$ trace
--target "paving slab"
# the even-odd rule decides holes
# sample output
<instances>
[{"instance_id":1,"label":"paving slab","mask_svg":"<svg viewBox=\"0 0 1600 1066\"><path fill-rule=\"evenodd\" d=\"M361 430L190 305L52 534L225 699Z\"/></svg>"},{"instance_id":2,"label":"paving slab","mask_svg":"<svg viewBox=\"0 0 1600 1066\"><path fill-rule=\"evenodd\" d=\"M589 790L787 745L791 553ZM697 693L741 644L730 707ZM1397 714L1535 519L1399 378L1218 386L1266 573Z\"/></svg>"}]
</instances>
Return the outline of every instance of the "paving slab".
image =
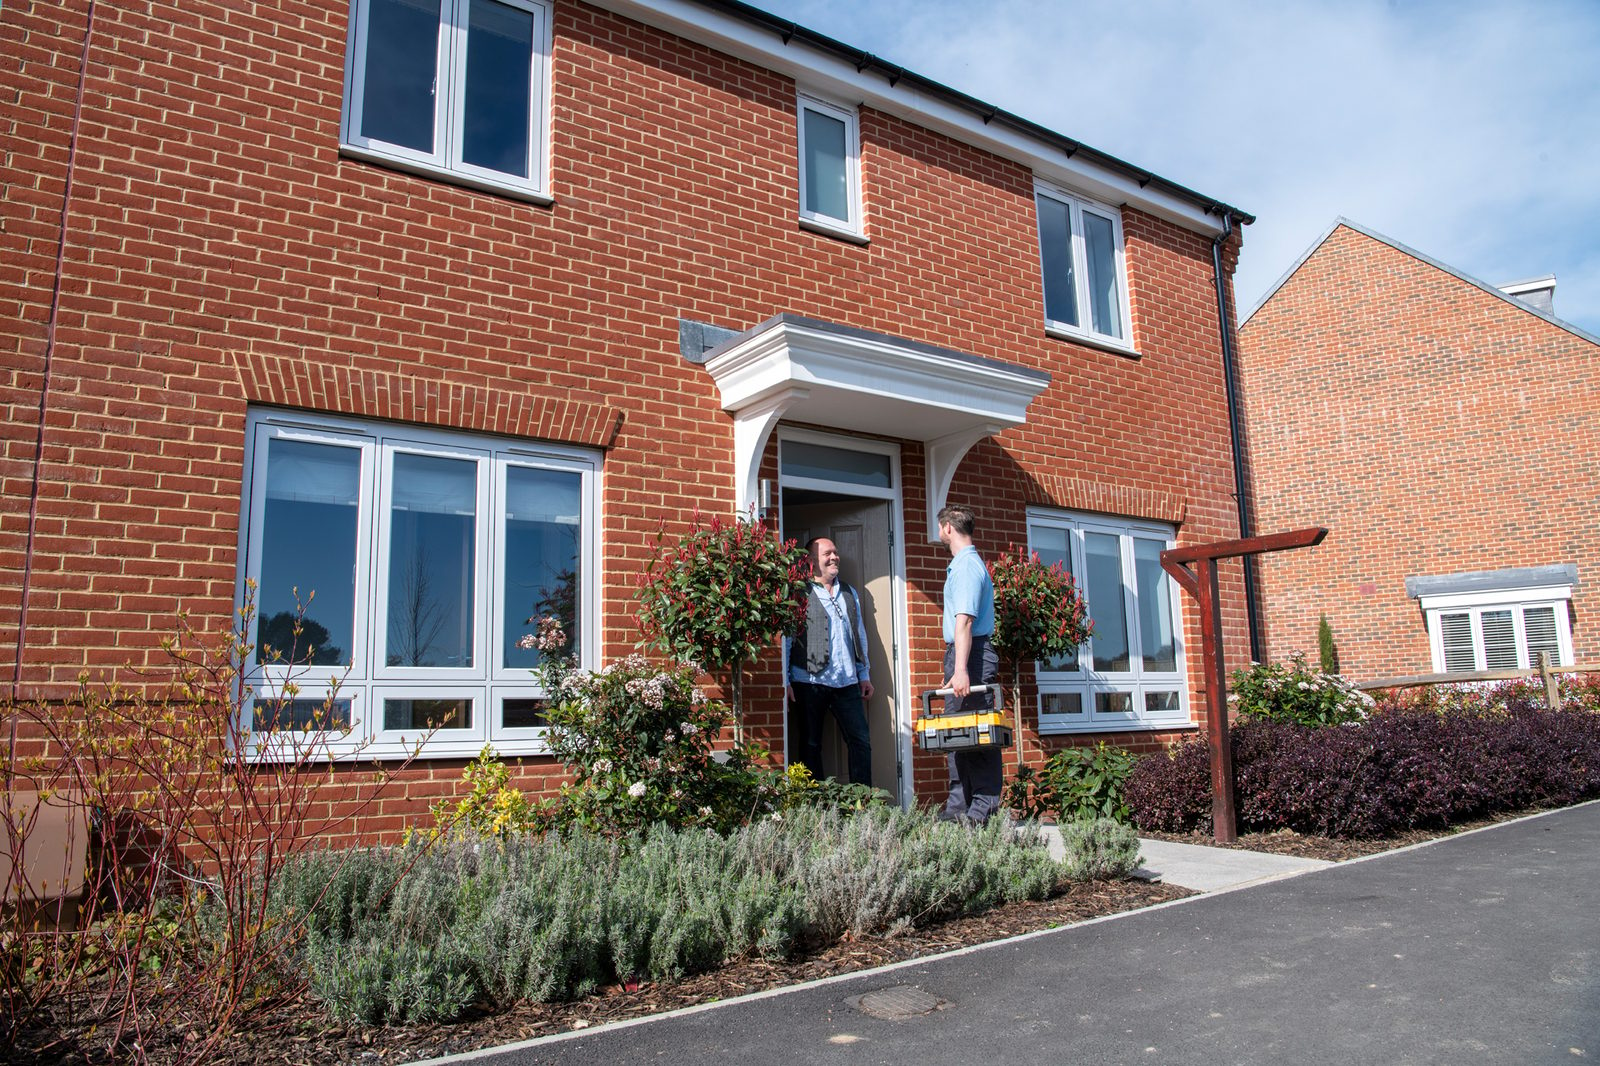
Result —
<instances>
[{"instance_id":1,"label":"paving slab","mask_svg":"<svg viewBox=\"0 0 1600 1066\"><path fill-rule=\"evenodd\" d=\"M1324 860L1140 838L1140 865L1133 876L1205 893L1223 891L1273 880L1327 867L1334 864ZM1064 846L1058 828L1046 825L1044 833L1052 855L1058 859L1064 856Z\"/></svg>"}]
</instances>

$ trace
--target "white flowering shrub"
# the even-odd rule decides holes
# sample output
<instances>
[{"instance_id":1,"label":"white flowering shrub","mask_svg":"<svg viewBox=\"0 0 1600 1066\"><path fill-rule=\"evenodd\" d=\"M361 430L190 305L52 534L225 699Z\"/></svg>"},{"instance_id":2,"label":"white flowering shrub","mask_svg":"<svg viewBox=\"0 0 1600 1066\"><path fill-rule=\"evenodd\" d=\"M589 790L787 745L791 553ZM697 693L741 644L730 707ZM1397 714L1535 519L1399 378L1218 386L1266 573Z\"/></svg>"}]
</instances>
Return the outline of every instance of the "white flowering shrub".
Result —
<instances>
[{"instance_id":1,"label":"white flowering shrub","mask_svg":"<svg viewBox=\"0 0 1600 1066\"><path fill-rule=\"evenodd\" d=\"M742 805L753 753L737 747L722 761L712 758L713 743L725 725L726 708L707 699L693 681L698 671L694 664L659 664L635 653L593 673L557 667L542 671L551 702L545 714L551 726L547 739L553 753L572 771L573 779L563 790L554 810L555 822L611 833L660 822L680 827L707 825L721 828L738 820L729 807L736 794Z\"/></svg>"},{"instance_id":2,"label":"white flowering shrub","mask_svg":"<svg viewBox=\"0 0 1600 1066\"><path fill-rule=\"evenodd\" d=\"M1303 655L1297 653L1287 662L1272 664L1253 663L1247 668L1234 671L1230 679L1229 704L1241 719L1289 723L1310 726L1341 725L1364 721L1374 706L1374 699L1338 675L1324 673L1309 666Z\"/></svg>"}]
</instances>

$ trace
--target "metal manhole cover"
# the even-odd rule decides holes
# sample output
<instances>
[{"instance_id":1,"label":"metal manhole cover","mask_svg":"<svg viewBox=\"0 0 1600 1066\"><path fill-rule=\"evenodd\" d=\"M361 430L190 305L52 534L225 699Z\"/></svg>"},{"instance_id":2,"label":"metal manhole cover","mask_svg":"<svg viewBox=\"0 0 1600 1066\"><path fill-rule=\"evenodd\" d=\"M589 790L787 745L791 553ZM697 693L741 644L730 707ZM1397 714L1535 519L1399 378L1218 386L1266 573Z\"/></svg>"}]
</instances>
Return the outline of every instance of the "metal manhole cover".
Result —
<instances>
[{"instance_id":1,"label":"metal manhole cover","mask_svg":"<svg viewBox=\"0 0 1600 1066\"><path fill-rule=\"evenodd\" d=\"M913 986L895 986L848 999L846 1003L865 1014L885 1020L904 1020L922 1016L950 1006L949 1002Z\"/></svg>"}]
</instances>

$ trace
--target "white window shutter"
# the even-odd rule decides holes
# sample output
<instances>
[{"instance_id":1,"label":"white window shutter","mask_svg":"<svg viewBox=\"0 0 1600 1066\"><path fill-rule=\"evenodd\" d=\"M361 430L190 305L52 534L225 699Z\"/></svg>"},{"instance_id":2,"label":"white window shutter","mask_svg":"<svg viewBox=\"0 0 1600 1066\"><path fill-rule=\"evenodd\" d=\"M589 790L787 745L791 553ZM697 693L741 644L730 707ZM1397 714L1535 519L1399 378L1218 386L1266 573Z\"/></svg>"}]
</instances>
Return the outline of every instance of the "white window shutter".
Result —
<instances>
[{"instance_id":1,"label":"white window shutter","mask_svg":"<svg viewBox=\"0 0 1600 1066\"><path fill-rule=\"evenodd\" d=\"M1476 668L1476 657L1474 651L1470 615L1466 613L1453 613L1439 615L1446 673L1473 672Z\"/></svg>"},{"instance_id":2,"label":"white window shutter","mask_svg":"<svg viewBox=\"0 0 1600 1066\"><path fill-rule=\"evenodd\" d=\"M1553 666L1561 664L1560 646L1554 607L1547 606L1524 609L1524 623L1530 668L1537 668L1539 652L1548 652Z\"/></svg>"}]
</instances>

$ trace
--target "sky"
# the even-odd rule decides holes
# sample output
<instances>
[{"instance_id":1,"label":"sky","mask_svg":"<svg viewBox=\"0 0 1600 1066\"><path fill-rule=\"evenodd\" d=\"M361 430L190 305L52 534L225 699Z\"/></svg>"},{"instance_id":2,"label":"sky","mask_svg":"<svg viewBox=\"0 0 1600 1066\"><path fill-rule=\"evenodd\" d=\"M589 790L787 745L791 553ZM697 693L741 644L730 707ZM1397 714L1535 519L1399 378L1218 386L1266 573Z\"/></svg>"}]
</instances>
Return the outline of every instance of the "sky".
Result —
<instances>
[{"instance_id":1,"label":"sky","mask_svg":"<svg viewBox=\"0 0 1600 1066\"><path fill-rule=\"evenodd\" d=\"M1492 286L1555 274L1555 315L1600 336L1600 0L832 0L754 0L755 5L1253 214L1235 281L1239 312L1245 316L1340 215Z\"/></svg>"}]
</instances>

